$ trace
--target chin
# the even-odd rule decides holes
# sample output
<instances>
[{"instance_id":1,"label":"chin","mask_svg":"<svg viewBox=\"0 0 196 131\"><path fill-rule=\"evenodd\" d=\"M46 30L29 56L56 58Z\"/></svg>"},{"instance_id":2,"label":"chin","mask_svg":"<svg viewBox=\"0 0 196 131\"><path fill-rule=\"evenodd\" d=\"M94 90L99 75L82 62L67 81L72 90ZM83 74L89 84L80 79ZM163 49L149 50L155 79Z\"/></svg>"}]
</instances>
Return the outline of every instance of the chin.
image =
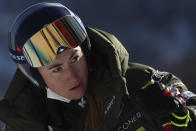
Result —
<instances>
[{"instance_id":1,"label":"chin","mask_svg":"<svg viewBox=\"0 0 196 131\"><path fill-rule=\"evenodd\" d=\"M72 100L77 100L81 99L84 95L84 93L81 94L73 97L72 96Z\"/></svg>"},{"instance_id":2,"label":"chin","mask_svg":"<svg viewBox=\"0 0 196 131\"><path fill-rule=\"evenodd\" d=\"M87 91L83 90L85 91L78 92L78 93L73 95L71 99L72 100L78 100L82 98L84 95L85 97L85 92Z\"/></svg>"}]
</instances>

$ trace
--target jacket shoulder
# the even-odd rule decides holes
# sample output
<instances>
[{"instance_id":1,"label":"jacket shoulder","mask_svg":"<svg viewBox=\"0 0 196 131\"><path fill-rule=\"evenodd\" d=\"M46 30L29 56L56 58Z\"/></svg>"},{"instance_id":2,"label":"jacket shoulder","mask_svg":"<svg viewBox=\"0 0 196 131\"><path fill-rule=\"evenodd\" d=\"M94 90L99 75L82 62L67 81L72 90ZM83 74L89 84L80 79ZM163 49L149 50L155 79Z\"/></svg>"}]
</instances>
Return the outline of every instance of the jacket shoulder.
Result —
<instances>
[{"instance_id":1,"label":"jacket shoulder","mask_svg":"<svg viewBox=\"0 0 196 131\"><path fill-rule=\"evenodd\" d=\"M22 128L27 128L35 124L34 122L37 121L36 123L45 123L46 115L45 103L44 96L45 92L37 87L36 87L18 70L17 70L12 81L11 82L9 87L5 95L4 99L0 101L0 120L1 120L6 123L7 127L14 129L17 124L18 126L17 128L21 127Z\"/></svg>"},{"instance_id":2,"label":"jacket shoulder","mask_svg":"<svg viewBox=\"0 0 196 131\"><path fill-rule=\"evenodd\" d=\"M16 98L18 93L22 91L25 86L29 81L28 80L22 73L19 69L17 69L11 81L4 97L5 99L11 101Z\"/></svg>"}]
</instances>

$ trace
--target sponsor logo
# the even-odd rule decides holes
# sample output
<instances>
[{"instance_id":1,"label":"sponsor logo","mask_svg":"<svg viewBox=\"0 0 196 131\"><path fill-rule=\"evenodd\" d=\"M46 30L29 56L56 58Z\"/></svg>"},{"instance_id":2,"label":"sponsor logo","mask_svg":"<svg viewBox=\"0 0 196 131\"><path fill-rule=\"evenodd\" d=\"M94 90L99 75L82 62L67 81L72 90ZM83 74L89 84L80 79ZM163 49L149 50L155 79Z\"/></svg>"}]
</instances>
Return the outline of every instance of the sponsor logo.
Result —
<instances>
[{"instance_id":1,"label":"sponsor logo","mask_svg":"<svg viewBox=\"0 0 196 131\"><path fill-rule=\"evenodd\" d=\"M135 131L146 131L146 129L142 126Z\"/></svg>"},{"instance_id":2,"label":"sponsor logo","mask_svg":"<svg viewBox=\"0 0 196 131\"><path fill-rule=\"evenodd\" d=\"M166 72L161 72L157 70L157 71L152 74L151 79L152 79L157 82L160 82L164 79L162 78L165 78L166 74Z\"/></svg>"},{"instance_id":3,"label":"sponsor logo","mask_svg":"<svg viewBox=\"0 0 196 131\"><path fill-rule=\"evenodd\" d=\"M22 48L21 50L17 44L16 46L16 50L19 52L23 51L22 50Z\"/></svg>"},{"instance_id":4,"label":"sponsor logo","mask_svg":"<svg viewBox=\"0 0 196 131\"><path fill-rule=\"evenodd\" d=\"M16 55L10 53L11 58L16 61L24 61L25 59L25 57L24 56Z\"/></svg>"},{"instance_id":5,"label":"sponsor logo","mask_svg":"<svg viewBox=\"0 0 196 131\"><path fill-rule=\"evenodd\" d=\"M69 48L64 46L59 46L56 52L58 54L60 54L61 53L67 49Z\"/></svg>"},{"instance_id":6,"label":"sponsor logo","mask_svg":"<svg viewBox=\"0 0 196 131\"><path fill-rule=\"evenodd\" d=\"M111 100L108 104L104 112L105 115L108 113L114 103L114 102L116 98L114 95Z\"/></svg>"},{"instance_id":7,"label":"sponsor logo","mask_svg":"<svg viewBox=\"0 0 196 131\"><path fill-rule=\"evenodd\" d=\"M86 103L86 99L85 101L83 97L81 100L81 101L78 102L78 105L83 108L84 108L87 102Z\"/></svg>"},{"instance_id":8,"label":"sponsor logo","mask_svg":"<svg viewBox=\"0 0 196 131\"><path fill-rule=\"evenodd\" d=\"M134 123L143 116L142 115L140 112L138 112L134 114L135 115L130 116L130 118L119 127L118 126L118 131L125 131L126 130ZM142 131L142 130L141 129L141 131Z\"/></svg>"}]
</instances>

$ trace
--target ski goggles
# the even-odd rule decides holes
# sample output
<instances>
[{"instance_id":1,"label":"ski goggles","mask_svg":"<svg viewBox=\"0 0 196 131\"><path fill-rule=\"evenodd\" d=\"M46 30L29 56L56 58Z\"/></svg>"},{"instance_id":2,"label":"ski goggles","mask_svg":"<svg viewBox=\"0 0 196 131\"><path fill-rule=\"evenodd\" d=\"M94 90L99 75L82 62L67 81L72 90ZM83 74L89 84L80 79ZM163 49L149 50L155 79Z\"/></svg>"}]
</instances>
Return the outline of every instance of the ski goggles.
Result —
<instances>
[{"instance_id":1,"label":"ski goggles","mask_svg":"<svg viewBox=\"0 0 196 131\"><path fill-rule=\"evenodd\" d=\"M30 66L35 67L41 67L50 64L55 58L57 54L57 50L61 47L70 48L74 48L81 44L86 39L87 35L86 31L81 21L75 17L70 15L71 16L66 16L50 24L46 25L39 31L30 38L24 45L22 49L23 49L23 53L26 59Z\"/></svg>"}]
</instances>

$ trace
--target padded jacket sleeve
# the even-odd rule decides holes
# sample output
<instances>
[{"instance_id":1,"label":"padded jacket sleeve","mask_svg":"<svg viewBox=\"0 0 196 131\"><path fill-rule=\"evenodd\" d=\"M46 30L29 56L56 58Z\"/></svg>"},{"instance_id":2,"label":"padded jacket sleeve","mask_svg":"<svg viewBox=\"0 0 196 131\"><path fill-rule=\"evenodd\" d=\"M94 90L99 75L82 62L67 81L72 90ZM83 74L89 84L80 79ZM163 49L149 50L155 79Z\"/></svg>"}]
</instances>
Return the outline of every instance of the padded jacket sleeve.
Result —
<instances>
[{"instance_id":1,"label":"padded jacket sleeve","mask_svg":"<svg viewBox=\"0 0 196 131\"><path fill-rule=\"evenodd\" d=\"M152 75L157 72L156 71L154 68L141 64L135 63L129 63L129 66L126 74L128 91L129 91L130 94L133 94L150 80ZM188 90L187 88L179 78L172 74L168 72L164 72L167 81L165 82L169 85L172 85L179 89L180 92L184 97L187 104L187 107L190 113L190 120L188 126L188 127L182 129L182 131L195 131L196 129L196 96L193 92L189 91Z\"/></svg>"}]
</instances>

